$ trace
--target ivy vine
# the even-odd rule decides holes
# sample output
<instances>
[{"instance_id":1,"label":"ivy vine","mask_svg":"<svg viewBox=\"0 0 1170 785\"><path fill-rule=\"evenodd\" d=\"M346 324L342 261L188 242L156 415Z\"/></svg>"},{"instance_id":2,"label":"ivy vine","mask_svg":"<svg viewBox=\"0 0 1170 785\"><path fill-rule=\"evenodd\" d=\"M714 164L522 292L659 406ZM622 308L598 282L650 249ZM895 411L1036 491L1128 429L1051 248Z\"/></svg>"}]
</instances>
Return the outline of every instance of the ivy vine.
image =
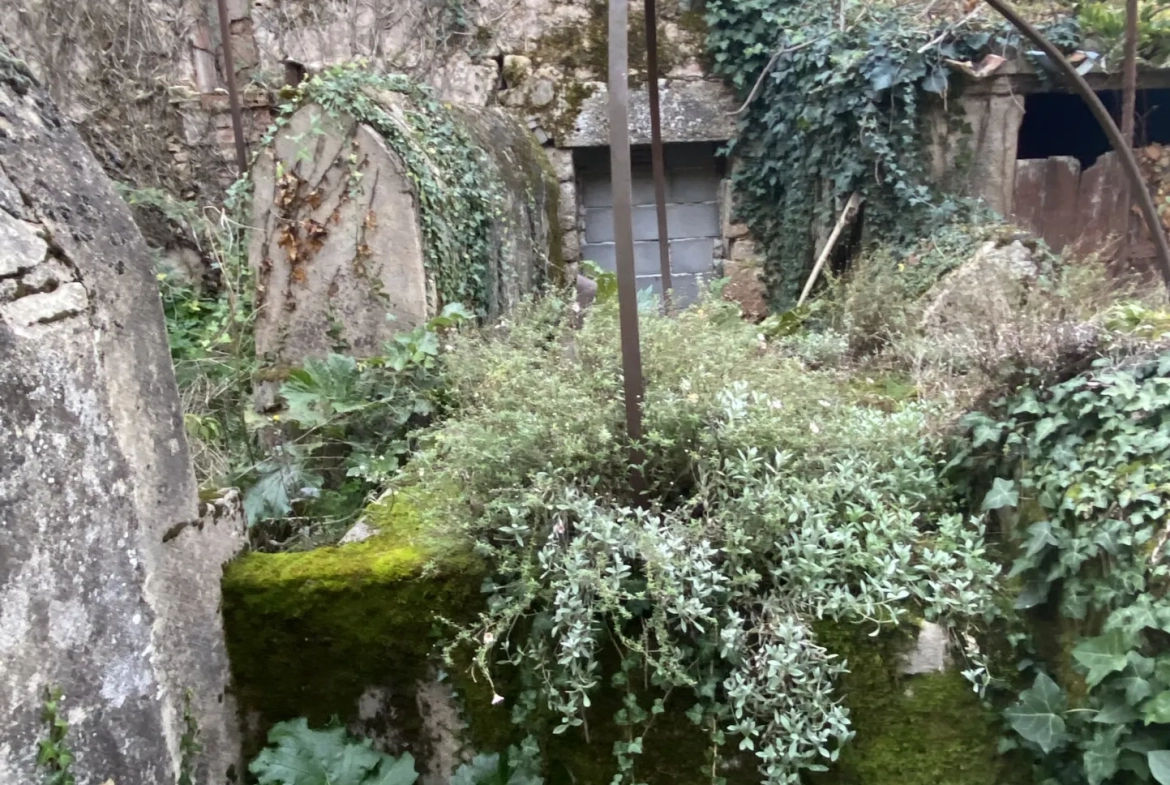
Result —
<instances>
[{"instance_id":1,"label":"ivy vine","mask_svg":"<svg viewBox=\"0 0 1170 785\"><path fill-rule=\"evenodd\" d=\"M1010 577L1019 580L1016 608L1032 617L1036 638L1020 633L1014 641L1022 655L1019 667L1030 685L1004 715L1014 735L1007 743L1033 754L1038 781L1068 785L1170 783L1170 562L1166 558L1170 531L1165 500L1170 488L1170 354L1122 362L1101 358L1091 372L1049 387L1029 388L997 402L992 412L968 416L969 452L955 463L992 481L981 506L1010 512L1007 533L1016 553ZM1053 637L1061 639L1059 650L1053 650Z\"/></svg>"},{"instance_id":2,"label":"ivy vine","mask_svg":"<svg viewBox=\"0 0 1170 785\"><path fill-rule=\"evenodd\" d=\"M797 0L711 0L707 3L708 45L716 73L724 77L745 101L739 134L729 150L739 161L733 177L740 219L746 221L765 252L765 278L774 310L790 308L813 259L816 224L829 221L843 198L856 191L865 199L864 227L868 237L898 246L929 233L930 229L963 212L963 201L943 194L930 180L925 108L947 96L952 71L947 61L972 60L988 49L1002 51L1015 45L1016 37L1006 26L969 23L946 25L922 19L916 4L887 7L875 4L811 4ZM1066 46L1076 43L1063 34L1060 43Z\"/></svg>"},{"instance_id":3,"label":"ivy vine","mask_svg":"<svg viewBox=\"0 0 1170 785\"><path fill-rule=\"evenodd\" d=\"M375 129L403 161L417 194L426 266L435 283L440 306L458 302L483 314L488 304L488 274L495 256L490 227L505 193L498 168L430 89L400 74L376 74L359 61L333 66L303 82L296 90L289 91L277 123L263 141L269 145L294 111L305 105L317 104L331 117L349 116ZM405 99L391 110L386 103L386 93L400 95Z\"/></svg>"}]
</instances>

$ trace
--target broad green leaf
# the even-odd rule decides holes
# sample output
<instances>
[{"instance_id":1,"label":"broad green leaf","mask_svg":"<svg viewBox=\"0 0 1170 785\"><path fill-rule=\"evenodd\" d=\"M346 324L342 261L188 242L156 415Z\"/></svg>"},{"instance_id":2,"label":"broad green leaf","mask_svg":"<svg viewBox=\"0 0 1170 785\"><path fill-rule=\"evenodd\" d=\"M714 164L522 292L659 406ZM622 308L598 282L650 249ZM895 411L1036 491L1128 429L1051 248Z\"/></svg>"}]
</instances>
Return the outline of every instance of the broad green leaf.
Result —
<instances>
[{"instance_id":1,"label":"broad green leaf","mask_svg":"<svg viewBox=\"0 0 1170 785\"><path fill-rule=\"evenodd\" d=\"M471 762L460 766L451 778L449 785L484 785L499 780L499 753L476 755Z\"/></svg>"},{"instance_id":2,"label":"broad green leaf","mask_svg":"<svg viewBox=\"0 0 1170 785\"><path fill-rule=\"evenodd\" d=\"M1121 727L1115 727L1104 731L1097 732L1092 740L1085 750L1083 758L1086 775L1091 785L1100 785L1117 771L1118 765L1118 758L1120 751L1118 742L1125 728Z\"/></svg>"},{"instance_id":3,"label":"broad green leaf","mask_svg":"<svg viewBox=\"0 0 1170 785\"><path fill-rule=\"evenodd\" d=\"M1000 509L1004 507L1015 507L1018 503L1018 492L1015 488L1015 482L1004 478L995 478L993 485L986 495L981 506L984 511Z\"/></svg>"},{"instance_id":4,"label":"broad green leaf","mask_svg":"<svg viewBox=\"0 0 1170 785\"><path fill-rule=\"evenodd\" d=\"M1147 724L1157 723L1161 724L1170 723L1170 690L1164 690L1149 701L1142 707L1144 714L1144 719Z\"/></svg>"},{"instance_id":5,"label":"broad green leaf","mask_svg":"<svg viewBox=\"0 0 1170 785\"><path fill-rule=\"evenodd\" d=\"M396 759L383 755L382 760L375 775L360 782L360 785L413 785L419 776L416 770L413 757L409 753L405 753ZM338 780L336 785L341 785L344 781Z\"/></svg>"},{"instance_id":6,"label":"broad green leaf","mask_svg":"<svg viewBox=\"0 0 1170 785\"><path fill-rule=\"evenodd\" d=\"M1160 785L1170 785L1170 750L1158 750L1147 753L1147 760L1151 774Z\"/></svg>"},{"instance_id":7,"label":"broad green leaf","mask_svg":"<svg viewBox=\"0 0 1170 785\"><path fill-rule=\"evenodd\" d=\"M1021 590L1014 605L1016 609L1023 610L1040 605L1047 601L1048 596L1050 589L1050 584L1045 581L1035 580L1037 581L1029 581Z\"/></svg>"},{"instance_id":8,"label":"broad green leaf","mask_svg":"<svg viewBox=\"0 0 1170 785\"><path fill-rule=\"evenodd\" d=\"M304 718L276 724L268 735L269 745L250 764L249 769L260 785L412 785L417 778L413 760L409 754L397 759L371 750L369 742L357 742L348 738L343 728L337 727L315 730L309 728Z\"/></svg>"},{"instance_id":9,"label":"broad green leaf","mask_svg":"<svg viewBox=\"0 0 1170 785\"><path fill-rule=\"evenodd\" d=\"M1060 544L1053 534L1053 524L1048 520L1035 523L1028 528L1029 537L1026 554L1030 557L1034 557L1049 546L1055 546Z\"/></svg>"},{"instance_id":10,"label":"broad green leaf","mask_svg":"<svg viewBox=\"0 0 1170 785\"><path fill-rule=\"evenodd\" d=\"M1123 700L1115 700L1094 715L1093 722L1114 725L1127 725L1141 719L1141 715L1127 702Z\"/></svg>"},{"instance_id":11,"label":"broad green leaf","mask_svg":"<svg viewBox=\"0 0 1170 785\"><path fill-rule=\"evenodd\" d=\"M1104 635L1085 640L1074 648L1072 654L1074 659L1088 671L1086 680L1089 687L1094 687L1110 674L1124 669L1127 664L1127 655L1131 648L1129 636L1120 631L1114 631Z\"/></svg>"},{"instance_id":12,"label":"broad green leaf","mask_svg":"<svg viewBox=\"0 0 1170 785\"><path fill-rule=\"evenodd\" d=\"M1046 674L1040 673L1031 688L1021 693L1019 702L1004 712L1005 716L1013 729L1022 737L1038 745L1044 753L1048 753L1064 744L1067 738L1065 722L1062 715L1066 707L1066 697L1062 689Z\"/></svg>"}]
</instances>

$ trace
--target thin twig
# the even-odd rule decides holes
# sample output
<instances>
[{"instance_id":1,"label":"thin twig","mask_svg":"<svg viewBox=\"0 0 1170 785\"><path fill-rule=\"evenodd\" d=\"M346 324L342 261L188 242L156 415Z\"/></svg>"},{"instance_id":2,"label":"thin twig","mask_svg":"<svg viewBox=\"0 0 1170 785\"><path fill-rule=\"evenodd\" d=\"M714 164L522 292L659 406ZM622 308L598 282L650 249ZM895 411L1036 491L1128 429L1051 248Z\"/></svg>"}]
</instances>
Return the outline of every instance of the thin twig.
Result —
<instances>
[{"instance_id":1,"label":"thin twig","mask_svg":"<svg viewBox=\"0 0 1170 785\"><path fill-rule=\"evenodd\" d=\"M1161 560L1165 546L1170 538L1170 521L1163 528L1159 535L1157 543L1150 555L1150 566L1155 568Z\"/></svg>"},{"instance_id":2,"label":"thin twig","mask_svg":"<svg viewBox=\"0 0 1170 785\"><path fill-rule=\"evenodd\" d=\"M982 10L980 6L958 21L948 26L936 37L920 48L916 53L921 55L942 41L951 33L956 29L974 17Z\"/></svg>"},{"instance_id":3,"label":"thin twig","mask_svg":"<svg viewBox=\"0 0 1170 785\"><path fill-rule=\"evenodd\" d=\"M781 56L791 53L828 39L832 36L826 36L821 38L810 40L794 46L784 48L776 51L759 76L752 90L740 108L726 114L730 115L737 115L743 113L758 95L765 78L772 69Z\"/></svg>"},{"instance_id":4,"label":"thin twig","mask_svg":"<svg viewBox=\"0 0 1170 785\"><path fill-rule=\"evenodd\" d=\"M818 277L822 268L835 245L845 225L853 213L860 206L860 195L855 191L849 198L839 217L837 222L818 258L801 294L796 307L803 305Z\"/></svg>"}]
</instances>

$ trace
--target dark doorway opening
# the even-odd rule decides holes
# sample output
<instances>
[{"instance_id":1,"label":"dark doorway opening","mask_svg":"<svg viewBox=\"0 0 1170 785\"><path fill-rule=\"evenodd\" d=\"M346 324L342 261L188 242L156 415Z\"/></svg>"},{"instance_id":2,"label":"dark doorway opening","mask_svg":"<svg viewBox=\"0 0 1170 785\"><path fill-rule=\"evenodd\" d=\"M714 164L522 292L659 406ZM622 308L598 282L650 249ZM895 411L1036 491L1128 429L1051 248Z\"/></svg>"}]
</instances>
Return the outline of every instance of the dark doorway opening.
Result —
<instances>
[{"instance_id":1,"label":"dark doorway opening","mask_svg":"<svg viewBox=\"0 0 1170 785\"><path fill-rule=\"evenodd\" d=\"M1081 97L1071 93L1035 93L1024 96L1025 114L1019 132L1017 159L1036 159L1057 156L1071 156L1079 159L1082 169L1090 167L1098 157L1112 149L1104 132ZM1170 89L1146 89L1137 91L1136 102L1135 144L1142 147L1157 142L1170 145ZM1116 121L1120 114L1121 91L1109 90L1097 93Z\"/></svg>"}]
</instances>

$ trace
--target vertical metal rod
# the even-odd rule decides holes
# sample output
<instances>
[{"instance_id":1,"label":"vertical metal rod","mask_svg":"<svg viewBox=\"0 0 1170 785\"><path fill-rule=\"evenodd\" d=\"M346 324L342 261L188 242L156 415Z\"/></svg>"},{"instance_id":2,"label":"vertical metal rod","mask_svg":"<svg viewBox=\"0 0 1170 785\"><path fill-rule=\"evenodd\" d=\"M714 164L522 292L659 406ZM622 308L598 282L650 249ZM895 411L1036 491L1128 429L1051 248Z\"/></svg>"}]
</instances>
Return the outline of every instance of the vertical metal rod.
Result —
<instances>
[{"instance_id":1,"label":"vertical metal rod","mask_svg":"<svg viewBox=\"0 0 1170 785\"><path fill-rule=\"evenodd\" d=\"M642 414L643 382L640 349L632 222L632 187L630 138L628 124L628 0L609 0L608 105L615 249L618 285L622 359L627 435L631 443L631 486L640 497L645 489L645 480L641 470L642 456L638 445L642 437Z\"/></svg>"},{"instance_id":2,"label":"vertical metal rod","mask_svg":"<svg viewBox=\"0 0 1170 785\"><path fill-rule=\"evenodd\" d=\"M242 118L242 112L236 84L234 65L234 56L231 44L231 33L226 0L217 0L218 13L221 33L221 43L223 54L224 74L229 97L235 141L237 165L241 176L245 173L247 166L247 157Z\"/></svg>"},{"instance_id":3,"label":"vertical metal rod","mask_svg":"<svg viewBox=\"0 0 1170 785\"><path fill-rule=\"evenodd\" d=\"M666 204L666 187L664 157L661 129L660 100L658 80L659 76L657 38L656 0L644 0L645 30L646 40L649 107L651 126L651 151L657 218L657 227L664 312L669 313L671 309L671 296L672 282L670 248Z\"/></svg>"}]
</instances>

